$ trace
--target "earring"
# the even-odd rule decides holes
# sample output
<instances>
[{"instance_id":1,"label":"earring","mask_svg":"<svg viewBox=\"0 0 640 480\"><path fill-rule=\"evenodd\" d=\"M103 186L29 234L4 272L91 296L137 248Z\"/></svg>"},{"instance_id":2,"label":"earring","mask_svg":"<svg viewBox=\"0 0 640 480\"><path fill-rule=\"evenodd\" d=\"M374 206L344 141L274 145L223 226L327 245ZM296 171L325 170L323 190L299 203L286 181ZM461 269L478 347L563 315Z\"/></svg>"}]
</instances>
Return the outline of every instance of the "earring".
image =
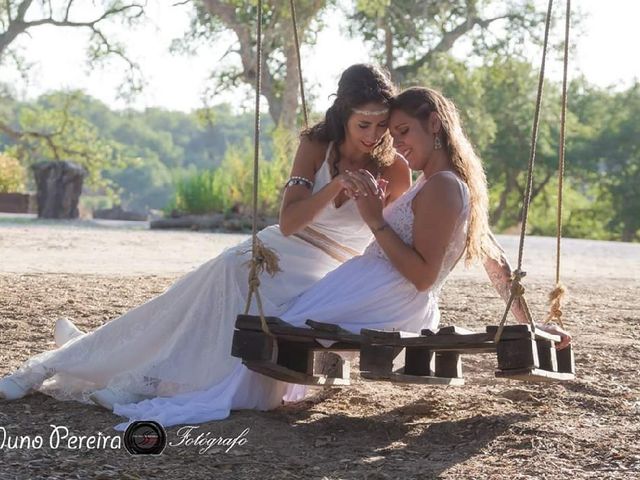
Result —
<instances>
[{"instance_id":1,"label":"earring","mask_svg":"<svg viewBox=\"0 0 640 480\"><path fill-rule=\"evenodd\" d=\"M440 137L436 135L435 137L434 144L434 150L438 150L442 148L442 143Z\"/></svg>"}]
</instances>

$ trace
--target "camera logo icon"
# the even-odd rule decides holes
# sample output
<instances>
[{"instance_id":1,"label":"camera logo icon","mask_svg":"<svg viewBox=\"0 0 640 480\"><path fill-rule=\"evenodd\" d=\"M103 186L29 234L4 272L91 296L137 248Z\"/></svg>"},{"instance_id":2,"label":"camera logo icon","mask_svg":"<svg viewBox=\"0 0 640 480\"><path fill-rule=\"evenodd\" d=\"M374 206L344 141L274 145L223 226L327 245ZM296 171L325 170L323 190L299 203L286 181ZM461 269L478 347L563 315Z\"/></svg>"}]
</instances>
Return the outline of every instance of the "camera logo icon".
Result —
<instances>
[{"instance_id":1,"label":"camera logo icon","mask_svg":"<svg viewBox=\"0 0 640 480\"><path fill-rule=\"evenodd\" d=\"M133 455L160 455L166 447L167 439L166 432L160 423L153 421L135 421L128 426L124 435L124 445L128 452Z\"/></svg>"}]
</instances>

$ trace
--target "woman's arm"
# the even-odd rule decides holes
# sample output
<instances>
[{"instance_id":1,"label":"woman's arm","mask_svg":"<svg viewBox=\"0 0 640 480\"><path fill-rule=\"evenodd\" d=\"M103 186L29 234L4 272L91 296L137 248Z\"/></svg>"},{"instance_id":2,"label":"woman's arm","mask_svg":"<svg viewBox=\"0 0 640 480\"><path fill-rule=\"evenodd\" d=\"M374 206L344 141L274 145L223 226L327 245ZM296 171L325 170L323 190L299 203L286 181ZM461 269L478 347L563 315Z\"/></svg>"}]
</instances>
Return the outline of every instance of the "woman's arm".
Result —
<instances>
[{"instance_id":1,"label":"woman's arm","mask_svg":"<svg viewBox=\"0 0 640 480\"><path fill-rule=\"evenodd\" d=\"M279 220L279 226L283 235L288 236L302 229L314 220L318 213L344 189L349 189L351 185L343 176L338 176L313 195L312 190L302 185L293 185L285 189L281 206ZM303 135L296 154L290 177L297 176L305 178L313 182L315 178L316 171L321 164L326 153L326 144L311 141Z\"/></svg>"},{"instance_id":2,"label":"woman's arm","mask_svg":"<svg viewBox=\"0 0 640 480\"><path fill-rule=\"evenodd\" d=\"M439 175L429 181L429 185L416 195L414 202L413 246L405 244L401 237L385 224L381 210L381 201L375 202L375 195L359 196L357 202L361 214L374 233L377 241L395 268L420 291L427 291L436 281L448 246L463 205L459 186L456 180L444 175Z\"/></svg>"},{"instance_id":3,"label":"woman's arm","mask_svg":"<svg viewBox=\"0 0 640 480\"><path fill-rule=\"evenodd\" d=\"M483 259L483 266L494 288L503 300L507 303L510 296L512 269L507 258L504 250L498 242L493 234L489 231L488 239L499 253L499 258L497 259L487 256ZM518 297L512 304L511 312L519 323L529 323L522 305L522 303Z\"/></svg>"},{"instance_id":4,"label":"woman's arm","mask_svg":"<svg viewBox=\"0 0 640 480\"><path fill-rule=\"evenodd\" d=\"M488 256L483 260L483 265L488 276L495 289L505 302L508 302L510 296L512 269L509 263L504 250L493 234L489 231L489 240L499 253L499 258L495 259ZM561 342L555 346L559 349L564 348L570 344L572 340L571 336L568 332L556 325L544 324L537 324L537 327L550 333L561 336ZM515 298L511 307L511 312L519 323L527 324L528 320L523 307L521 298Z\"/></svg>"}]
</instances>

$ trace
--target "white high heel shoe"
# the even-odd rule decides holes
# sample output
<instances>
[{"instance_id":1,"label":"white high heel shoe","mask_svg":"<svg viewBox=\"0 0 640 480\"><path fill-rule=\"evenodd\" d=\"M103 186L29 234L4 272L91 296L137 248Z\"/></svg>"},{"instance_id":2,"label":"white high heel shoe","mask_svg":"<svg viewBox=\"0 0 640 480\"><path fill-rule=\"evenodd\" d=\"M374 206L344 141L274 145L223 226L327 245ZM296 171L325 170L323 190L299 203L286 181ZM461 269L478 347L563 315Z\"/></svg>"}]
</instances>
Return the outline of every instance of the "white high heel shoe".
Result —
<instances>
[{"instance_id":1,"label":"white high heel shoe","mask_svg":"<svg viewBox=\"0 0 640 480\"><path fill-rule=\"evenodd\" d=\"M21 398L25 396L29 393L29 389L25 388L19 383L15 379L16 375L10 375L1 379L0 380L0 399L9 400L16 400Z\"/></svg>"},{"instance_id":2,"label":"white high heel shoe","mask_svg":"<svg viewBox=\"0 0 640 480\"><path fill-rule=\"evenodd\" d=\"M81 330L76 327L70 319L63 317L57 319L54 330L54 339L55 343L59 348L71 340L75 338L84 334Z\"/></svg>"},{"instance_id":3,"label":"white high heel shoe","mask_svg":"<svg viewBox=\"0 0 640 480\"><path fill-rule=\"evenodd\" d=\"M109 388L103 388L105 389L98 390L92 393L89 397L89 399L98 405L112 412L115 404L122 404L137 403L147 398L138 394L126 392Z\"/></svg>"}]
</instances>

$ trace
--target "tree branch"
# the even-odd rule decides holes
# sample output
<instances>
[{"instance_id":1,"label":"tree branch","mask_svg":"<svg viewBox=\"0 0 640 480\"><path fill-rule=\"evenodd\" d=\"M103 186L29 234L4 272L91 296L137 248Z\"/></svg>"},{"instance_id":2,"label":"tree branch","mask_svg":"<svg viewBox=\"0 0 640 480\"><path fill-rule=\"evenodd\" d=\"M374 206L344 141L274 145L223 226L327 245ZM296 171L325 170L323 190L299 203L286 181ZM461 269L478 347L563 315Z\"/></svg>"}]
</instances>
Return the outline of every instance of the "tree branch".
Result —
<instances>
[{"instance_id":1,"label":"tree branch","mask_svg":"<svg viewBox=\"0 0 640 480\"><path fill-rule=\"evenodd\" d=\"M430 62L434 55L449 51L453 46L457 40L472 30L475 26L479 26L483 29L487 28L494 22L500 20L522 18L517 14L504 14L496 17L485 19L475 16L468 16L466 20L450 31L443 30L443 34L441 39L436 46L431 49L419 59L409 64L398 67L394 70L394 76L400 83L408 77L415 74L421 67Z\"/></svg>"}]
</instances>

